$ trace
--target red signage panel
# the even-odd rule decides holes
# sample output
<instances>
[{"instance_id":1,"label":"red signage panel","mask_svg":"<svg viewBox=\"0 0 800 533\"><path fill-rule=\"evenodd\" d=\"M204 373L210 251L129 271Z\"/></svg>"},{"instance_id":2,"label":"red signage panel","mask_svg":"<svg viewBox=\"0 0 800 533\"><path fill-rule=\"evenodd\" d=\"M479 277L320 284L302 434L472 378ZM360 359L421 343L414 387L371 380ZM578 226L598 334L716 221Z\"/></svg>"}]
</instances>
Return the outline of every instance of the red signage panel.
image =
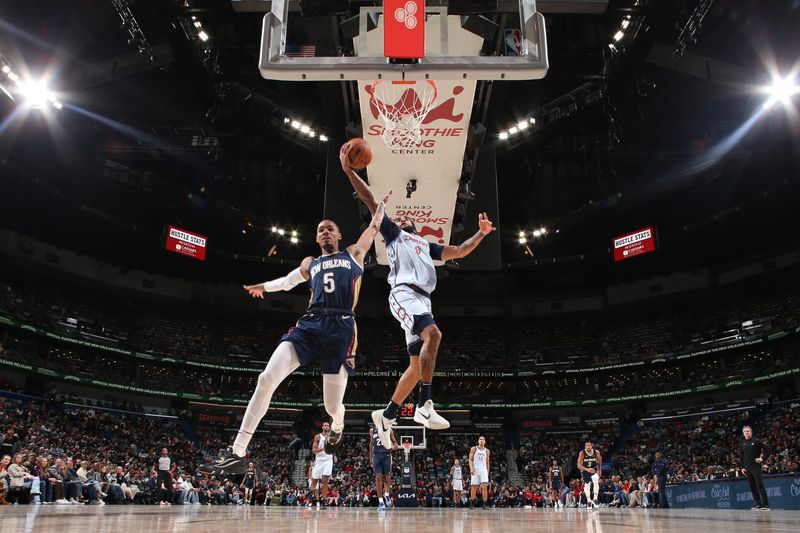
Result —
<instances>
[{"instance_id":1,"label":"red signage panel","mask_svg":"<svg viewBox=\"0 0 800 533\"><path fill-rule=\"evenodd\" d=\"M424 31L425 23L425 0L384 0L384 56L389 58L416 59L424 57L425 35Z\"/></svg>"},{"instance_id":2,"label":"red signage panel","mask_svg":"<svg viewBox=\"0 0 800 533\"><path fill-rule=\"evenodd\" d=\"M618 237L613 240L614 260L616 262L647 253L652 252L656 250L655 235L653 227L648 227L632 233Z\"/></svg>"},{"instance_id":3,"label":"red signage panel","mask_svg":"<svg viewBox=\"0 0 800 533\"><path fill-rule=\"evenodd\" d=\"M166 249L170 251L201 260L205 260L206 256L206 252L207 238L173 226L169 226L166 241Z\"/></svg>"}]
</instances>

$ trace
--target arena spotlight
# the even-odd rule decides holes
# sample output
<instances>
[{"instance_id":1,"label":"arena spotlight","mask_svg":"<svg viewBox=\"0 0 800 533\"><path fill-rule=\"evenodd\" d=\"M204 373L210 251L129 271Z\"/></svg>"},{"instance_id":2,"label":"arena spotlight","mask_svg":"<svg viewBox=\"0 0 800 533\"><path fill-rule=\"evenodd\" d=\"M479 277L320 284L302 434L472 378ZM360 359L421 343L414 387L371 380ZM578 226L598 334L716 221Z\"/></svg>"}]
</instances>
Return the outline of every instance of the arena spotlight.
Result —
<instances>
[{"instance_id":1,"label":"arena spotlight","mask_svg":"<svg viewBox=\"0 0 800 533\"><path fill-rule=\"evenodd\" d=\"M291 237L290 240L291 243L294 244L298 244L299 241L297 237Z\"/></svg>"},{"instance_id":2,"label":"arena spotlight","mask_svg":"<svg viewBox=\"0 0 800 533\"><path fill-rule=\"evenodd\" d=\"M328 137L324 135L320 135L319 138L321 142L326 142L328 141Z\"/></svg>"},{"instance_id":3,"label":"arena spotlight","mask_svg":"<svg viewBox=\"0 0 800 533\"><path fill-rule=\"evenodd\" d=\"M35 109L42 109L50 102L57 110L63 107L52 92L48 90L46 82L42 80L35 81L31 80L26 82L19 80L16 83L18 90L23 97L26 106Z\"/></svg>"},{"instance_id":4,"label":"arena spotlight","mask_svg":"<svg viewBox=\"0 0 800 533\"><path fill-rule=\"evenodd\" d=\"M614 41L618 42L624 37L624 33L622 30L618 30L613 37Z\"/></svg>"},{"instance_id":5,"label":"arena spotlight","mask_svg":"<svg viewBox=\"0 0 800 533\"><path fill-rule=\"evenodd\" d=\"M784 78L776 77L770 86L764 90L769 96L767 100L763 105L763 109L770 109L776 104L788 105L792 97L800 92L800 86L797 85L792 78L792 74Z\"/></svg>"},{"instance_id":6,"label":"arena spotlight","mask_svg":"<svg viewBox=\"0 0 800 533\"><path fill-rule=\"evenodd\" d=\"M502 133L499 133L499 139L502 140L506 140L508 137L508 133L504 132L500 132Z\"/></svg>"},{"instance_id":7,"label":"arena spotlight","mask_svg":"<svg viewBox=\"0 0 800 533\"><path fill-rule=\"evenodd\" d=\"M198 32L198 38L199 38L204 42L208 41L209 39L209 35L204 31L206 30L202 30Z\"/></svg>"}]
</instances>

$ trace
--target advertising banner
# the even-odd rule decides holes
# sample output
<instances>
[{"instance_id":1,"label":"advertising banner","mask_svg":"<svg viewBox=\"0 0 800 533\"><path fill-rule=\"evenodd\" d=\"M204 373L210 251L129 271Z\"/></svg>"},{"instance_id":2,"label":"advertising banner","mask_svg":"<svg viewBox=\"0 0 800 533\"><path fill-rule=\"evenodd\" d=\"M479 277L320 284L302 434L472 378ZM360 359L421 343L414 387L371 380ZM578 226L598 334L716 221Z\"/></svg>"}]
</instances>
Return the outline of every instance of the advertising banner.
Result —
<instances>
[{"instance_id":1,"label":"advertising banner","mask_svg":"<svg viewBox=\"0 0 800 533\"><path fill-rule=\"evenodd\" d=\"M727 479L670 485L666 487L668 504L672 508L742 509L749 509L755 504L747 480L741 477ZM764 476L764 482L771 509L800 510L800 476L794 475Z\"/></svg>"},{"instance_id":2,"label":"advertising banner","mask_svg":"<svg viewBox=\"0 0 800 533\"><path fill-rule=\"evenodd\" d=\"M648 227L632 233L618 237L613 240L614 257L614 261L617 262L640 255L656 251L655 234L653 227Z\"/></svg>"},{"instance_id":3,"label":"advertising banner","mask_svg":"<svg viewBox=\"0 0 800 533\"><path fill-rule=\"evenodd\" d=\"M206 237L196 234L187 231L170 225L168 229L165 248L170 251L200 260L204 261L206 257L206 249L207 241Z\"/></svg>"}]
</instances>

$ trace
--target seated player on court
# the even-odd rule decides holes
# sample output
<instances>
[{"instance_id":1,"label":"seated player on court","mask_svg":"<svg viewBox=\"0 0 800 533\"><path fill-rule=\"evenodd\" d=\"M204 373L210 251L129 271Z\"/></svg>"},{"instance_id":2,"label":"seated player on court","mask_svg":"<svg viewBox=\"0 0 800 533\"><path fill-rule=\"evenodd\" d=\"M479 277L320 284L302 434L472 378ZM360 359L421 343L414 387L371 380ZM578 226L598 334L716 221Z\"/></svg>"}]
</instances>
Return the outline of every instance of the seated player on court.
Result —
<instances>
[{"instance_id":1,"label":"seated player on court","mask_svg":"<svg viewBox=\"0 0 800 533\"><path fill-rule=\"evenodd\" d=\"M372 419L384 445L390 446L389 429L395 424L400 404L405 401L416 385L420 382L418 404L413 420L429 429L438 430L450 428L450 423L434 411L434 404L431 398L431 389L436 357L442 335L433 318L430 297L436 286L436 272L432 261L462 258L470 254L487 235L496 229L485 213L481 213L478 221L479 229L477 233L458 246L430 243L417 235L413 220L403 217L393 221L385 215L381 219L380 232L385 242L390 269L388 280L391 286L389 301L391 311L405 332L407 348L410 359L409 366L401 377L386 409L373 411ZM349 152L350 144L344 144L340 152L340 162L358 196L374 215L378 205L371 189L350 166Z\"/></svg>"},{"instance_id":2,"label":"seated player on court","mask_svg":"<svg viewBox=\"0 0 800 533\"><path fill-rule=\"evenodd\" d=\"M378 431L373 427L369 431L369 456L372 460L373 470L375 474L376 484L376 491L379 503L378 510L386 510L386 493L391 494L391 479L392 459L390 451L382 442ZM390 446L392 451L397 450L398 445L393 431L390 430L391 445Z\"/></svg>"},{"instance_id":3,"label":"seated player on court","mask_svg":"<svg viewBox=\"0 0 800 533\"><path fill-rule=\"evenodd\" d=\"M323 398L326 411L332 418L331 432L324 445L326 453L334 453L341 445L345 409L342 403L349 375L354 372L357 341L354 312L361 283L364 257L371 246L382 220L387 195L378 205L372 221L356 243L339 252L340 230L333 221L324 220L317 225L316 241L323 254L316 258L306 257L299 267L284 277L263 283L244 287L254 298L263 298L265 292L287 291L304 281L310 281L311 300L307 311L280 341L263 372L259 375L256 388L249 402L233 445L223 457L200 466L201 472L219 477L227 473L239 475L244 473L247 447L260 421L266 413L274 391L293 371L316 360L320 360L323 376Z\"/></svg>"}]
</instances>

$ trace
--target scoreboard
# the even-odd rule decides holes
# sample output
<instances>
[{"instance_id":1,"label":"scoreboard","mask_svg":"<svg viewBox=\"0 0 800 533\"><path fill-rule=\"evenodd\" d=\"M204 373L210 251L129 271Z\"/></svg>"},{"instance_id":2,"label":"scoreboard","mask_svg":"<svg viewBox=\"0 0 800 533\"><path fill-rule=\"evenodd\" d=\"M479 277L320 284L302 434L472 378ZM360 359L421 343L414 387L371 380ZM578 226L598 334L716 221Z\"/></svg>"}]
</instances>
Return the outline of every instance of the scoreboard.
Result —
<instances>
[{"instance_id":1,"label":"scoreboard","mask_svg":"<svg viewBox=\"0 0 800 533\"><path fill-rule=\"evenodd\" d=\"M415 412L416 406L413 402L409 402L400 405L399 412L399 417L402 419L413 419Z\"/></svg>"}]
</instances>

